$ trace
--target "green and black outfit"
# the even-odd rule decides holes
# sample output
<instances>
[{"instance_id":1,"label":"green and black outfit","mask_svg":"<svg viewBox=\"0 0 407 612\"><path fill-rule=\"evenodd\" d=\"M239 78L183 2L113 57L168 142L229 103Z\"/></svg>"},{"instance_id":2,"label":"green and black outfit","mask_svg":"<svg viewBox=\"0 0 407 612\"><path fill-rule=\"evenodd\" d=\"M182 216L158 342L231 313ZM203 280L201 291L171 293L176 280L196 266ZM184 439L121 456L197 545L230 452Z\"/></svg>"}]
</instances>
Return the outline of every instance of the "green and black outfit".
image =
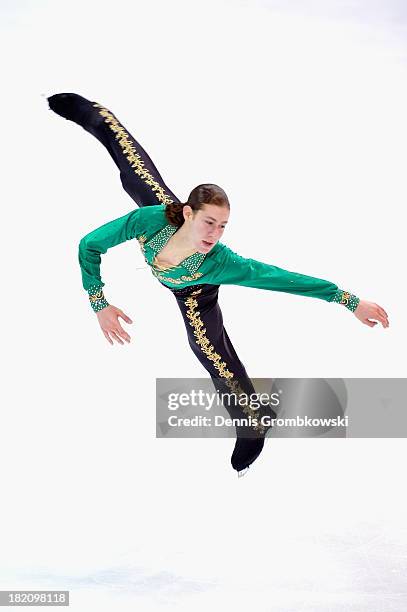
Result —
<instances>
[{"instance_id":1,"label":"green and black outfit","mask_svg":"<svg viewBox=\"0 0 407 612\"><path fill-rule=\"evenodd\" d=\"M127 214L105 224L83 237L79 245L79 261L84 289L88 292L91 306L95 312L108 306L103 290L104 285L100 273L101 257L108 249L125 241L136 239L153 274L161 284L171 290L176 299L184 320L190 346L213 380L215 387L219 392L239 394L241 400L224 406L233 418L246 418L249 424L236 427L237 439L231 460L233 468L239 471L251 464L261 452L268 427L262 426L259 422L262 415L276 416L271 408L252 409L249 401L245 404L241 398L256 393L253 385L235 351L223 324L222 314L218 301L219 285L229 284L290 293L342 304L353 312L360 299L329 281L293 272L249 258L244 258L219 241L206 255L197 252L183 260L177 267L162 271L155 266L154 259L178 228L168 223L165 216L165 205L181 201L169 190L149 156L136 140L107 108L73 93L61 93L48 98L50 108L60 115L80 125L98 139L107 149L119 169L122 185L138 206Z\"/></svg>"}]
</instances>

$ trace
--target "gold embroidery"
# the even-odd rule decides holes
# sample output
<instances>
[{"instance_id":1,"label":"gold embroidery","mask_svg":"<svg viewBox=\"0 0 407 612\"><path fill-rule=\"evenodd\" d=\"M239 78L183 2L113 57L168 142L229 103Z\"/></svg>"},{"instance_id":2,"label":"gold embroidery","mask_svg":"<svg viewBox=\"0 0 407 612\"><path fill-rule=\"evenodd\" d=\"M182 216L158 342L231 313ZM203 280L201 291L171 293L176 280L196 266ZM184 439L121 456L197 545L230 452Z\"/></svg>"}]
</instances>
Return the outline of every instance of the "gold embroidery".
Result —
<instances>
[{"instance_id":1,"label":"gold embroidery","mask_svg":"<svg viewBox=\"0 0 407 612\"><path fill-rule=\"evenodd\" d=\"M222 378L226 379L226 384L230 390L237 395L246 396L246 405L243 406L243 412L253 418L257 419L258 415L257 411L253 410L247 401L247 395L236 380L232 380L235 375L227 368L227 364L223 361L221 355L215 351L213 346L205 334L206 329L200 316L200 311L196 309L198 305L198 301L193 296L199 294L203 289L192 292L185 302L188 306L187 315L190 324L194 329L194 334L196 338L196 342L208 358L212 362ZM253 426L253 429L264 433L266 427L259 423Z\"/></svg>"},{"instance_id":2,"label":"gold embroidery","mask_svg":"<svg viewBox=\"0 0 407 612\"><path fill-rule=\"evenodd\" d=\"M158 262L158 255L156 254L153 260L152 265L157 271L165 271L171 269L175 269L180 267L180 264L176 265L172 264L167 266L163 265Z\"/></svg>"},{"instance_id":3,"label":"gold embroidery","mask_svg":"<svg viewBox=\"0 0 407 612\"><path fill-rule=\"evenodd\" d=\"M95 302L99 300L104 299L104 294L102 289L97 292L98 293L93 294L89 294L89 299L91 303Z\"/></svg>"},{"instance_id":4,"label":"gold embroidery","mask_svg":"<svg viewBox=\"0 0 407 612\"><path fill-rule=\"evenodd\" d=\"M124 154L137 175L143 179L147 185L151 186L152 191L156 193L157 200L166 205L174 202L165 192L163 188L159 183L145 167L140 155L136 151L133 141L129 139L129 135L109 110L96 103L92 106L102 109L98 113L105 118L105 122L115 134L115 137L121 147Z\"/></svg>"},{"instance_id":5,"label":"gold embroidery","mask_svg":"<svg viewBox=\"0 0 407 612\"><path fill-rule=\"evenodd\" d=\"M147 261L146 257L145 256L145 245L144 247L147 238L146 235L141 235L136 239L138 240L141 251Z\"/></svg>"},{"instance_id":6,"label":"gold embroidery","mask_svg":"<svg viewBox=\"0 0 407 612\"><path fill-rule=\"evenodd\" d=\"M194 281L202 276L202 273L198 272L194 273L194 274L189 276L183 275L179 278L178 279L169 277L163 275L158 272L152 267L152 273L160 280L170 282L176 284L182 284L186 282Z\"/></svg>"},{"instance_id":7,"label":"gold embroidery","mask_svg":"<svg viewBox=\"0 0 407 612\"><path fill-rule=\"evenodd\" d=\"M350 300L351 295L349 292L343 291L342 294L341 298L341 302L339 303L346 305L349 303L349 298Z\"/></svg>"}]
</instances>

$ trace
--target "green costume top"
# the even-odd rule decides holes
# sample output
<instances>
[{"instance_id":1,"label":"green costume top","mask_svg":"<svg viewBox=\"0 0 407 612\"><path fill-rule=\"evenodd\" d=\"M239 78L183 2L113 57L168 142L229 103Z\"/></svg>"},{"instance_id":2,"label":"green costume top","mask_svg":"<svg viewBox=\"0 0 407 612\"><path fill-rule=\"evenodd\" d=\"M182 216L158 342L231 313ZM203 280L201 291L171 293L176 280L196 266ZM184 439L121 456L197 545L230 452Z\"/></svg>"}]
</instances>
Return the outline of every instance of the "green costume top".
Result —
<instances>
[{"instance_id":1,"label":"green costume top","mask_svg":"<svg viewBox=\"0 0 407 612\"><path fill-rule=\"evenodd\" d=\"M249 258L241 257L219 241L207 254L195 253L185 259L177 266L164 271L157 269L152 262L178 228L167 222L164 204L138 208L123 216L105 224L86 235L80 240L78 257L81 270L83 287L88 293L92 309L97 312L109 305L104 296L102 287L106 284L102 281L100 274L101 256L110 248L133 238L137 239L146 261L150 265L152 273L166 286L174 288L182 288L203 283L220 285L231 284L308 296L342 304L354 312L360 300L354 295L342 290L335 284L329 281L293 272Z\"/></svg>"}]
</instances>

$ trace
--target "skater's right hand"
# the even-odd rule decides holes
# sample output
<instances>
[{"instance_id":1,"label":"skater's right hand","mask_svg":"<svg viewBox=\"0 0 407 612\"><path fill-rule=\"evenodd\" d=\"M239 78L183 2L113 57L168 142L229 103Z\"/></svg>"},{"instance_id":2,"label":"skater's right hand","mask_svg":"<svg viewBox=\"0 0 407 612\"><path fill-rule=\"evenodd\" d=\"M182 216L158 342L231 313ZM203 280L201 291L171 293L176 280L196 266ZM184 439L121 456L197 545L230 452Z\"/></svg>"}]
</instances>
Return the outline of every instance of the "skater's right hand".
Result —
<instances>
[{"instance_id":1,"label":"skater's right hand","mask_svg":"<svg viewBox=\"0 0 407 612\"><path fill-rule=\"evenodd\" d=\"M122 328L118 319L120 317L127 323L132 324L132 320L120 309L112 305L109 305L96 313L101 328L107 340L113 345L113 341L112 338L122 345L124 344L121 337L129 343L130 341L130 335Z\"/></svg>"}]
</instances>

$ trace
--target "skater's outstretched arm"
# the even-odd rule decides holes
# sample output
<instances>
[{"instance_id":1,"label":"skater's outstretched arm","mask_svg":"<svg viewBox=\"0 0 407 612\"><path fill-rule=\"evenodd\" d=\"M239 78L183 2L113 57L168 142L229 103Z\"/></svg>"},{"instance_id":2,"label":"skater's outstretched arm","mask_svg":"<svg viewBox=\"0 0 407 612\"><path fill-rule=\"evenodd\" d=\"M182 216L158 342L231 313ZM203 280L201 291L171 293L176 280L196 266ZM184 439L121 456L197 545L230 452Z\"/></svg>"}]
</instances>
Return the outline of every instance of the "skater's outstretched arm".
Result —
<instances>
[{"instance_id":1,"label":"skater's outstretched arm","mask_svg":"<svg viewBox=\"0 0 407 612\"><path fill-rule=\"evenodd\" d=\"M231 284L262 289L276 291L317 298L327 301L341 304L353 312L361 322L371 327L375 326L377 322L368 319L376 319L385 327L389 327L388 316L384 309L375 303L360 299L355 295L341 289L334 283L328 280L317 278L288 270L249 258L242 257L224 245L214 258L215 262L210 281L216 284Z\"/></svg>"},{"instance_id":2,"label":"skater's outstretched arm","mask_svg":"<svg viewBox=\"0 0 407 612\"><path fill-rule=\"evenodd\" d=\"M164 182L158 170L145 150L109 109L100 104L91 101L75 93L59 93L47 98L49 104L49 108L59 115L78 124L100 141L107 150L114 161L120 172L120 177L123 188L138 206L143 206L173 203L179 203L180 201Z\"/></svg>"}]
</instances>

